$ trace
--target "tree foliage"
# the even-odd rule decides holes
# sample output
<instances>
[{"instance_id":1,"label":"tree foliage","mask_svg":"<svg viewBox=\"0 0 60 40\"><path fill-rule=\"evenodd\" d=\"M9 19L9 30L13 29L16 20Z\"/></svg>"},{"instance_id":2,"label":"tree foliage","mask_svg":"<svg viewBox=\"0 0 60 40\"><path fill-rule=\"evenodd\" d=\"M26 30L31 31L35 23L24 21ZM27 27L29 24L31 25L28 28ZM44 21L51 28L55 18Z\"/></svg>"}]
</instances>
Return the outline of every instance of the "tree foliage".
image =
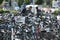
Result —
<instances>
[{"instance_id":1,"label":"tree foliage","mask_svg":"<svg viewBox=\"0 0 60 40\"><path fill-rule=\"evenodd\" d=\"M29 4L31 2L28 0L23 1L26 3L24 4Z\"/></svg>"},{"instance_id":2,"label":"tree foliage","mask_svg":"<svg viewBox=\"0 0 60 40\"><path fill-rule=\"evenodd\" d=\"M21 6L23 3L28 4L31 2L28 0L17 0L18 5Z\"/></svg>"},{"instance_id":3,"label":"tree foliage","mask_svg":"<svg viewBox=\"0 0 60 40\"><path fill-rule=\"evenodd\" d=\"M54 0L47 0L47 5L52 6L52 1Z\"/></svg>"},{"instance_id":4,"label":"tree foliage","mask_svg":"<svg viewBox=\"0 0 60 40\"><path fill-rule=\"evenodd\" d=\"M10 0L5 0L7 2Z\"/></svg>"},{"instance_id":5,"label":"tree foliage","mask_svg":"<svg viewBox=\"0 0 60 40\"><path fill-rule=\"evenodd\" d=\"M9 4L11 7L11 0L9 0Z\"/></svg>"},{"instance_id":6,"label":"tree foliage","mask_svg":"<svg viewBox=\"0 0 60 40\"><path fill-rule=\"evenodd\" d=\"M22 5L24 0L17 0L17 2L19 6Z\"/></svg>"},{"instance_id":7,"label":"tree foliage","mask_svg":"<svg viewBox=\"0 0 60 40\"><path fill-rule=\"evenodd\" d=\"M0 4L2 4L3 0L0 0Z\"/></svg>"},{"instance_id":8,"label":"tree foliage","mask_svg":"<svg viewBox=\"0 0 60 40\"><path fill-rule=\"evenodd\" d=\"M42 5L44 1L42 0L38 0L34 3L40 5L41 3Z\"/></svg>"}]
</instances>

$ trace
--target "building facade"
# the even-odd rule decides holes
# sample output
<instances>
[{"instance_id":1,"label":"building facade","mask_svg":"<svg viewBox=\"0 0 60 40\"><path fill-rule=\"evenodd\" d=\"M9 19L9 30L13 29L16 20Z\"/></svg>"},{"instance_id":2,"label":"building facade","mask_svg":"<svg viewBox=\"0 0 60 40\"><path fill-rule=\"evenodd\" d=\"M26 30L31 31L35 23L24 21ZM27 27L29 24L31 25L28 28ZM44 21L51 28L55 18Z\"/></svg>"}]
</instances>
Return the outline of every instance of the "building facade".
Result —
<instances>
[{"instance_id":1,"label":"building facade","mask_svg":"<svg viewBox=\"0 0 60 40\"><path fill-rule=\"evenodd\" d=\"M53 0L52 3L52 7L60 7L60 0Z\"/></svg>"}]
</instances>

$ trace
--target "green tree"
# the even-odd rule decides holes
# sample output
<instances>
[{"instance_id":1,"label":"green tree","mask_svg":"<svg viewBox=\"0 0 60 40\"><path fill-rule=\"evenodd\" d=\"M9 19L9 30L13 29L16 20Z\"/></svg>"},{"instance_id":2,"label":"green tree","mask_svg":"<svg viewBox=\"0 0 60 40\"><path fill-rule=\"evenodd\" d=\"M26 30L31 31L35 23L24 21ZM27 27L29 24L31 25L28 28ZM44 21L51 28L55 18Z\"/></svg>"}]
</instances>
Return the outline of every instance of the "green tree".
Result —
<instances>
[{"instance_id":1,"label":"green tree","mask_svg":"<svg viewBox=\"0 0 60 40\"><path fill-rule=\"evenodd\" d=\"M38 0L34 3L40 5L41 3L42 5L44 1L42 0Z\"/></svg>"},{"instance_id":2,"label":"green tree","mask_svg":"<svg viewBox=\"0 0 60 40\"><path fill-rule=\"evenodd\" d=\"M11 0L9 0L9 4L11 7Z\"/></svg>"},{"instance_id":3,"label":"green tree","mask_svg":"<svg viewBox=\"0 0 60 40\"><path fill-rule=\"evenodd\" d=\"M29 4L31 2L28 0L23 1L26 3L24 4Z\"/></svg>"},{"instance_id":4,"label":"green tree","mask_svg":"<svg viewBox=\"0 0 60 40\"><path fill-rule=\"evenodd\" d=\"M3 0L0 0L0 4L2 4Z\"/></svg>"},{"instance_id":5,"label":"green tree","mask_svg":"<svg viewBox=\"0 0 60 40\"><path fill-rule=\"evenodd\" d=\"M52 1L54 0L47 0L47 5L52 6Z\"/></svg>"},{"instance_id":6,"label":"green tree","mask_svg":"<svg viewBox=\"0 0 60 40\"><path fill-rule=\"evenodd\" d=\"M7 2L10 0L5 0Z\"/></svg>"},{"instance_id":7,"label":"green tree","mask_svg":"<svg viewBox=\"0 0 60 40\"><path fill-rule=\"evenodd\" d=\"M31 2L28 0L16 0L19 6L21 6L23 3L28 4Z\"/></svg>"},{"instance_id":8,"label":"green tree","mask_svg":"<svg viewBox=\"0 0 60 40\"><path fill-rule=\"evenodd\" d=\"M23 4L24 0L17 0L18 5L21 6Z\"/></svg>"}]
</instances>

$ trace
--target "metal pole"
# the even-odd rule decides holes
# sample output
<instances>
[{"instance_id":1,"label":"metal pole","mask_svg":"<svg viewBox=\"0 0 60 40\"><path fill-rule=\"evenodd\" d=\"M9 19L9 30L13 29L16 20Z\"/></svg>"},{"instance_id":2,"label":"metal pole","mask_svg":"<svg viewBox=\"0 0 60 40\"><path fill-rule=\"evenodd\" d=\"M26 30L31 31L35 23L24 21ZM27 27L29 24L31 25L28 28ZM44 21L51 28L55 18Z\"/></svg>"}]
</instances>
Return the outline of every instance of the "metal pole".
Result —
<instances>
[{"instance_id":1,"label":"metal pole","mask_svg":"<svg viewBox=\"0 0 60 40\"><path fill-rule=\"evenodd\" d=\"M13 37L13 28L11 28L12 33L11 36L11 40L15 39Z\"/></svg>"},{"instance_id":2,"label":"metal pole","mask_svg":"<svg viewBox=\"0 0 60 40\"><path fill-rule=\"evenodd\" d=\"M33 7L33 11L34 14L35 12L35 7ZM33 0L33 6L35 5L35 0Z\"/></svg>"},{"instance_id":3,"label":"metal pole","mask_svg":"<svg viewBox=\"0 0 60 40\"><path fill-rule=\"evenodd\" d=\"M33 0L33 6L35 4L35 0Z\"/></svg>"}]
</instances>

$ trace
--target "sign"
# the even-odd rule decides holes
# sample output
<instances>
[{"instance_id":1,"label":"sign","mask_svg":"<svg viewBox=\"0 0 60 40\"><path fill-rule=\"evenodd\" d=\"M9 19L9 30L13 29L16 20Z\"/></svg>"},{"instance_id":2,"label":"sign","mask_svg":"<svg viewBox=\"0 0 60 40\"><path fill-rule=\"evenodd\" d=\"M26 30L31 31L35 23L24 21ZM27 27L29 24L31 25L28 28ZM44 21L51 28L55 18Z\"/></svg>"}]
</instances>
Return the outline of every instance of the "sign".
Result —
<instances>
[{"instance_id":1,"label":"sign","mask_svg":"<svg viewBox=\"0 0 60 40\"><path fill-rule=\"evenodd\" d=\"M19 10L19 7L15 7L15 10Z\"/></svg>"},{"instance_id":2,"label":"sign","mask_svg":"<svg viewBox=\"0 0 60 40\"><path fill-rule=\"evenodd\" d=\"M25 17L19 16L15 16L14 18L16 22L23 22L21 23L25 24Z\"/></svg>"},{"instance_id":3,"label":"sign","mask_svg":"<svg viewBox=\"0 0 60 40\"><path fill-rule=\"evenodd\" d=\"M60 20L60 16L58 14L57 19L58 20Z\"/></svg>"}]
</instances>

